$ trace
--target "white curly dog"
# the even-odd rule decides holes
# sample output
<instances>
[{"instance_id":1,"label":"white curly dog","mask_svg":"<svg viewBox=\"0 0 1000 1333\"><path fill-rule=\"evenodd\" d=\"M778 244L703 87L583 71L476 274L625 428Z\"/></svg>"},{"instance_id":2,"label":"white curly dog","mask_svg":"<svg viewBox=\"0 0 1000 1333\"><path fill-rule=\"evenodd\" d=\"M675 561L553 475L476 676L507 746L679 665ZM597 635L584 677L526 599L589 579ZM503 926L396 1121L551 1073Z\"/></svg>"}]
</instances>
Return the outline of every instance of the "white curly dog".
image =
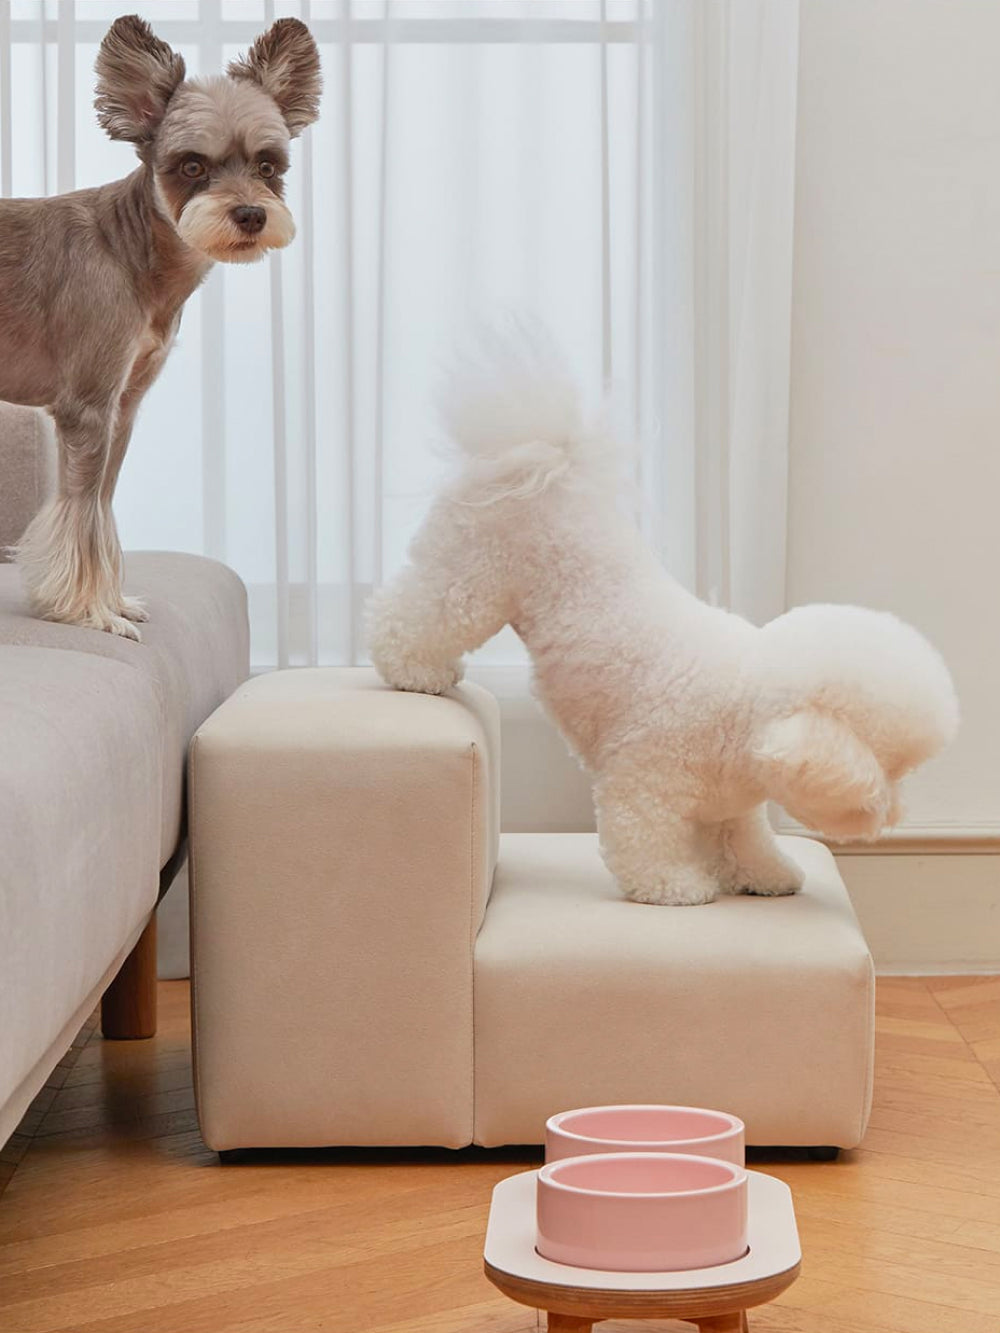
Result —
<instances>
[{"instance_id":1,"label":"white curly dog","mask_svg":"<svg viewBox=\"0 0 1000 1333\"><path fill-rule=\"evenodd\" d=\"M768 823L765 801L775 800L800 822L834 839L873 839L899 819L899 780L947 744L957 728L958 708L950 674L938 653L916 630L890 614L843 605L800 606L761 627L700 601L665 572L619 504L621 453L603 430L585 426L576 387L546 339L536 333L509 339L487 334L484 355L455 379L442 402L445 425L465 457L460 475L435 501L410 550L410 564L369 604L369 642L373 661L385 681L399 689L441 694L462 678L462 658L510 622L531 653L536 694L591 777L603 858L628 898L651 904L702 904L722 893L790 894L802 886L802 870L781 851Z\"/></svg>"}]
</instances>

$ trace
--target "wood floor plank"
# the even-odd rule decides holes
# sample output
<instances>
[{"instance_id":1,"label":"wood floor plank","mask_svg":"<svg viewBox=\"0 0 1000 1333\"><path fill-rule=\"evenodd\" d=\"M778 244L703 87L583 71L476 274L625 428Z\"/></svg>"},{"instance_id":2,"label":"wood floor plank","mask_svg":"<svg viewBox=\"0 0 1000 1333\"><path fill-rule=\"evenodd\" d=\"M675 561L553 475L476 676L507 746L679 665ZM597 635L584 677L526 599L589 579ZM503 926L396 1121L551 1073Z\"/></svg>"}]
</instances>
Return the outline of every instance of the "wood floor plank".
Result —
<instances>
[{"instance_id":1,"label":"wood floor plank","mask_svg":"<svg viewBox=\"0 0 1000 1333\"><path fill-rule=\"evenodd\" d=\"M984 1187L992 1184L1000 1198L1000 1150L979 1139L977 1147L977 1161L971 1162L967 1144L961 1140L961 1121L955 1120L955 1131L949 1140L944 1141L939 1137L932 1138L913 1132L902 1132L879 1128L871 1128L865 1138L865 1151L896 1156L912 1161L927 1161L937 1166L953 1166L957 1169L974 1169Z\"/></svg>"},{"instance_id":2,"label":"wood floor plank","mask_svg":"<svg viewBox=\"0 0 1000 1333\"><path fill-rule=\"evenodd\" d=\"M991 1080L973 1055L970 1060L949 1058L939 1054L932 1055L894 1050L889 1047L881 1058L883 1067L888 1072L912 1073L922 1077L943 1078L951 1082L962 1084L968 1083L985 1089Z\"/></svg>"},{"instance_id":3,"label":"wood floor plank","mask_svg":"<svg viewBox=\"0 0 1000 1333\"><path fill-rule=\"evenodd\" d=\"M949 1017L958 1033L969 1043L993 1041L1000 1037L1000 1004L995 1002L988 1005L972 1006L955 1009L949 1012Z\"/></svg>"},{"instance_id":4,"label":"wood floor plank","mask_svg":"<svg viewBox=\"0 0 1000 1333\"><path fill-rule=\"evenodd\" d=\"M50 1110L61 1111L104 1104L110 1096L119 1101L155 1096L180 1090L192 1093L190 1061L186 1060L173 1069L140 1070L120 1070L109 1087L101 1079L88 1083L66 1083L59 1089L54 1089Z\"/></svg>"},{"instance_id":5,"label":"wood floor plank","mask_svg":"<svg viewBox=\"0 0 1000 1333\"><path fill-rule=\"evenodd\" d=\"M870 1125L871 1130L884 1130L925 1139L932 1144L941 1146L946 1152L954 1142L956 1129L954 1118L940 1112L929 1110L925 1113L895 1104L887 1105L880 1102L873 1109ZM985 1148L993 1152L1000 1151L1000 1129L995 1116L976 1122L975 1131L979 1143Z\"/></svg>"},{"instance_id":6,"label":"wood floor plank","mask_svg":"<svg viewBox=\"0 0 1000 1333\"><path fill-rule=\"evenodd\" d=\"M1000 976L957 978L928 978L926 983L929 990L944 1010L949 1011L955 1008L971 1004L984 1004L992 1002L1000 1002Z\"/></svg>"},{"instance_id":7,"label":"wood floor plank","mask_svg":"<svg viewBox=\"0 0 1000 1333\"><path fill-rule=\"evenodd\" d=\"M822 1320L826 1319L855 1333L997 1333L996 1316L968 1311L951 1304L940 1304L903 1296L891 1295L837 1280L806 1277L799 1280L781 1296L776 1304L784 1309L799 1312L803 1333L823 1328ZM754 1312L754 1323L759 1325L766 1312Z\"/></svg>"},{"instance_id":8,"label":"wood floor plank","mask_svg":"<svg viewBox=\"0 0 1000 1333\"><path fill-rule=\"evenodd\" d=\"M975 1221L965 1221L960 1224L952 1234L952 1238L957 1242L972 1248L986 1250L1000 1255L1000 1223L994 1223Z\"/></svg>"},{"instance_id":9,"label":"wood floor plank","mask_svg":"<svg viewBox=\"0 0 1000 1333\"><path fill-rule=\"evenodd\" d=\"M519 1307L506 1300L500 1303L495 1299L445 1312L437 1312L401 1322L380 1325L373 1333L534 1333L540 1327L535 1313L526 1307ZM671 1324L660 1324L661 1329L670 1329L670 1333L688 1333L681 1324L673 1320ZM641 1333L656 1333L656 1324L642 1326ZM601 1332L613 1330L614 1325L604 1324ZM634 1324L628 1333L639 1333Z\"/></svg>"},{"instance_id":10,"label":"wood floor plank","mask_svg":"<svg viewBox=\"0 0 1000 1333\"><path fill-rule=\"evenodd\" d=\"M912 1086L901 1085L884 1075L880 1080L873 1111L899 1112L914 1118L927 1117L941 1119L951 1122L953 1135L956 1110L953 1098L939 1095L936 1090L932 1092L925 1087L916 1099ZM994 1096L988 1095L979 1099L978 1103L964 1099L960 1111L963 1128L975 1127L988 1131L996 1129L997 1117Z\"/></svg>"},{"instance_id":11,"label":"wood floor plank","mask_svg":"<svg viewBox=\"0 0 1000 1333\"><path fill-rule=\"evenodd\" d=\"M890 1299L902 1299L959 1310L979 1316L990 1316L994 1321L994 1330L1000 1326L1000 1283L967 1277L960 1280L922 1266L919 1255L913 1254L907 1264L867 1258L843 1249L832 1249L817 1257L812 1266L817 1278L835 1282L841 1287L873 1294Z\"/></svg>"},{"instance_id":12,"label":"wood floor plank","mask_svg":"<svg viewBox=\"0 0 1000 1333\"><path fill-rule=\"evenodd\" d=\"M952 1024L947 1021L944 1016L938 1013L935 1004L932 1017L924 1016L918 1019L900 1017L887 1013L881 1012L877 1015L875 1027L877 1037L886 1039L892 1036L908 1037L961 1045L963 1040Z\"/></svg>"},{"instance_id":13,"label":"wood floor plank","mask_svg":"<svg viewBox=\"0 0 1000 1333\"><path fill-rule=\"evenodd\" d=\"M239 1274L211 1274L215 1281L205 1290L200 1285L198 1268L180 1270L159 1287L148 1283L137 1297L133 1290L87 1289L85 1320L80 1320L81 1305L66 1302L61 1309L17 1306L10 1314L23 1322L12 1326L25 1333L136 1333L136 1310L141 1311L141 1333L288 1333L288 1329L321 1329L326 1333L371 1332L472 1304L489 1303L507 1317L511 1305L492 1288L481 1272L481 1235L464 1250L450 1238L434 1244L421 1244L390 1254L374 1253L351 1264L329 1266L313 1255L314 1268L303 1259L255 1268L251 1259L238 1262Z\"/></svg>"},{"instance_id":14,"label":"wood floor plank","mask_svg":"<svg viewBox=\"0 0 1000 1333\"><path fill-rule=\"evenodd\" d=\"M859 1224L857 1220L833 1220L800 1211L801 1229L812 1250L814 1246L830 1259L845 1254L874 1268L888 1263L898 1268L912 1267L917 1255L921 1269L928 1268L937 1278L944 1277L966 1283L985 1283L991 1293L1000 1295L1000 1255L968 1244L967 1232L963 1238L961 1225L948 1233L946 1238L894 1234L869 1225Z\"/></svg>"},{"instance_id":15,"label":"wood floor plank","mask_svg":"<svg viewBox=\"0 0 1000 1333\"><path fill-rule=\"evenodd\" d=\"M880 1091L902 1091L915 1103L926 1093L957 1103L966 1103L988 1109L991 1116L994 1109L995 1087L988 1077L972 1082L951 1077L947 1072L938 1074L922 1073L900 1068L896 1064L879 1064ZM962 1113L956 1106L956 1114Z\"/></svg>"},{"instance_id":16,"label":"wood floor plank","mask_svg":"<svg viewBox=\"0 0 1000 1333\"><path fill-rule=\"evenodd\" d=\"M481 1209L446 1212L429 1221L419 1200L413 1216L398 1217L379 1228L378 1236L358 1234L366 1219L331 1230L328 1218L299 1215L240 1229L224 1238L223 1246L203 1236L187 1242L142 1247L94 1261L49 1268L44 1272L44 1295L38 1295L37 1274L25 1274L20 1281L6 1275L0 1297L0 1317L22 1333L55 1333L79 1317L81 1294L85 1292L88 1315L93 1319L108 1319L141 1309L145 1321L152 1311L185 1303L193 1287L210 1300L267 1288L284 1280L325 1279L342 1270L345 1291L352 1282L385 1281L397 1270L413 1271L417 1256L426 1252L431 1285L452 1269L455 1257L463 1255L466 1271L478 1271L485 1216Z\"/></svg>"},{"instance_id":17,"label":"wood floor plank","mask_svg":"<svg viewBox=\"0 0 1000 1333\"><path fill-rule=\"evenodd\" d=\"M877 1034L876 1039L880 1049L880 1056L888 1066L895 1065L909 1067L906 1060L895 1057L924 1056L936 1061L945 1060L975 1066L977 1062L977 1054L955 1029L951 1029L951 1040L947 1041L939 1038L931 1038L925 1035Z\"/></svg>"},{"instance_id":18,"label":"wood floor plank","mask_svg":"<svg viewBox=\"0 0 1000 1333\"><path fill-rule=\"evenodd\" d=\"M805 1182L799 1178L796 1188L814 1188L819 1196L835 1192L864 1200L868 1203L885 1203L936 1213L942 1217L993 1222L1000 1219L1000 1182L991 1177L982 1177L971 1162L962 1170L938 1166L925 1160L912 1160L893 1154L880 1154L861 1149L857 1161L858 1173L853 1180Z\"/></svg>"}]
</instances>

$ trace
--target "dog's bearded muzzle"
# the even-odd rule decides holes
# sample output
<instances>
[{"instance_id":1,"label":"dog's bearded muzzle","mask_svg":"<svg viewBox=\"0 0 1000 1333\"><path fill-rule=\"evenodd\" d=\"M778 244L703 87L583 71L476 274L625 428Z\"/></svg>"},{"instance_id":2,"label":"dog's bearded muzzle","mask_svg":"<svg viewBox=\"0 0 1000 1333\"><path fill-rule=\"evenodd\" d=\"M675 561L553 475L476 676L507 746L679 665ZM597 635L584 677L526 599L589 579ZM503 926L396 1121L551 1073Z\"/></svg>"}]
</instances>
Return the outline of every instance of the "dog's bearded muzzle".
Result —
<instances>
[{"instance_id":1,"label":"dog's bearded muzzle","mask_svg":"<svg viewBox=\"0 0 1000 1333\"><path fill-rule=\"evenodd\" d=\"M280 199L270 193L266 199L250 198L239 200L215 197L210 192L198 195L187 203L175 225L179 236L186 244L215 261L243 263L256 261L268 251L287 246L295 236L295 224L289 209Z\"/></svg>"}]
</instances>

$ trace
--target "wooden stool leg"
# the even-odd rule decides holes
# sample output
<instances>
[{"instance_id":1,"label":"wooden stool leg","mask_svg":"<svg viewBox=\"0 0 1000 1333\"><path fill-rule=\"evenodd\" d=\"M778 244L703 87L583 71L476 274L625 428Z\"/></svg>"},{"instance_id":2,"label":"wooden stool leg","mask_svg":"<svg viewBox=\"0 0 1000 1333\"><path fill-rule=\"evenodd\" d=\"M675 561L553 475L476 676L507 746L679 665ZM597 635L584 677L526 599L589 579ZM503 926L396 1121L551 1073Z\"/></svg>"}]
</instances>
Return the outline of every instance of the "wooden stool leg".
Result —
<instances>
[{"instance_id":1,"label":"wooden stool leg","mask_svg":"<svg viewBox=\"0 0 1000 1333\"><path fill-rule=\"evenodd\" d=\"M592 1333L593 1321L584 1318L551 1312L547 1313L547 1327L548 1333Z\"/></svg>"},{"instance_id":2,"label":"wooden stool leg","mask_svg":"<svg viewBox=\"0 0 1000 1333\"><path fill-rule=\"evenodd\" d=\"M106 1038L120 1040L143 1039L156 1035L157 1001L156 917L155 912L142 934L103 996L101 1004L101 1029Z\"/></svg>"},{"instance_id":3,"label":"wooden stool leg","mask_svg":"<svg viewBox=\"0 0 1000 1333\"><path fill-rule=\"evenodd\" d=\"M732 1313L700 1319L696 1321L699 1333L748 1333L749 1327L745 1310Z\"/></svg>"}]
</instances>

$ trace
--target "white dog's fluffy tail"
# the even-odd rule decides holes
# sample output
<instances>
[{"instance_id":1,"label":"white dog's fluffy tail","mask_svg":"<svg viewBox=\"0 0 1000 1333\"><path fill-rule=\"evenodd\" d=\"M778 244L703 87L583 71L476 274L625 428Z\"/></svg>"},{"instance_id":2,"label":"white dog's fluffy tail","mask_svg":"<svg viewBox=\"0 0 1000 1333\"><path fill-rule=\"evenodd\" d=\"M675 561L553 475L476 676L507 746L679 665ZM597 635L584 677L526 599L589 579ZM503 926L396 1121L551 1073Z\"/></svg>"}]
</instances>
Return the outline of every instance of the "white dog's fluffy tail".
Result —
<instances>
[{"instance_id":1,"label":"white dog's fluffy tail","mask_svg":"<svg viewBox=\"0 0 1000 1333\"><path fill-rule=\"evenodd\" d=\"M450 438L467 460L463 500L467 503L482 505L535 496L562 478L588 483L612 478L621 457L605 430L587 426L577 385L552 339L539 327L520 324L509 334L483 329L477 338L474 354L466 356L438 398L439 411Z\"/></svg>"}]
</instances>

